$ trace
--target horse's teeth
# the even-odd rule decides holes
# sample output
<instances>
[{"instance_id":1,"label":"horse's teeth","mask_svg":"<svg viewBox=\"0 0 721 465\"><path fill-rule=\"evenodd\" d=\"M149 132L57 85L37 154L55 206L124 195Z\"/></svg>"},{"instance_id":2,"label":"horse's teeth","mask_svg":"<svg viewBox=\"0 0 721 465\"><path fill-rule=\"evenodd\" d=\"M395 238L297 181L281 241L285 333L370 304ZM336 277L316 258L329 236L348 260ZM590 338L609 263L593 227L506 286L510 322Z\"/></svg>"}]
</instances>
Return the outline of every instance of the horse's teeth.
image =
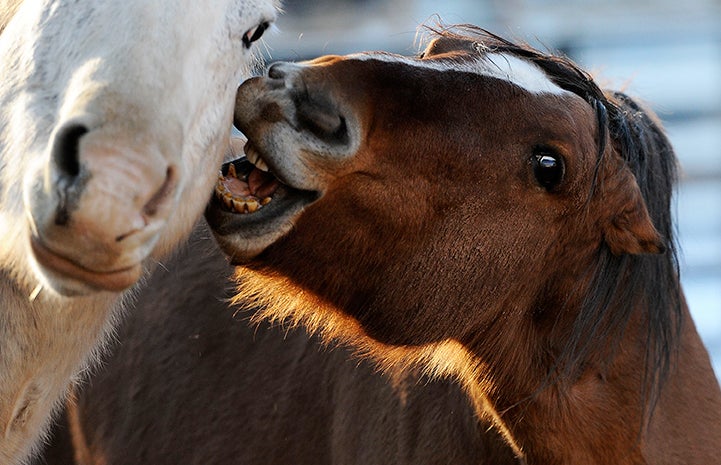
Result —
<instances>
[{"instance_id":1,"label":"horse's teeth","mask_svg":"<svg viewBox=\"0 0 721 465\"><path fill-rule=\"evenodd\" d=\"M232 209L236 212L241 213L245 213L244 204L244 202L240 200L232 199Z\"/></svg>"},{"instance_id":2,"label":"horse's teeth","mask_svg":"<svg viewBox=\"0 0 721 465\"><path fill-rule=\"evenodd\" d=\"M233 199L231 194L226 192L226 193L223 194L223 198L222 199L226 207L231 208L232 208L233 204Z\"/></svg>"},{"instance_id":3,"label":"horse's teeth","mask_svg":"<svg viewBox=\"0 0 721 465\"><path fill-rule=\"evenodd\" d=\"M255 200L249 200L251 201L246 201L245 204L246 208L249 213L253 213L257 211L260 207L259 203Z\"/></svg>"},{"instance_id":4,"label":"horse's teeth","mask_svg":"<svg viewBox=\"0 0 721 465\"><path fill-rule=\"evenodd\" d=\"M258 199L253 197L249 198L242 197L238 198L233 196L225 187L220 185L216 186L215 193L216 197L222 201L226 207L235 212L238 213L244 214L257 212L258 210L272 201L272 197L266 197L262 199Z\"/></svg>"},{"instance_id":5,"label":"horse's teeth","mask_svg":"<svg viewBox=\"0 0 721 465\"><path fill-rule=\"evenodd\" d=\"M237 178L237 173L234 164L230 163L230 164L228 168L228 176L231 177Z\"/></svg>"},{"instance_id":6,"label":"horse's teeth","mask_svg":"<svg viewBox=\"0 0 721 465\"><path fill-rule=\"evenodd\" d=\"M262 171L267 172L269 171L269 167L268 166L264 160L260 158L258 158L257 162L254 164L256 168Z\"/></svg>"},{"instance_id":7,"label":"horse's teeth","mask_svg":"<svg viewBox=\"0 0 721 465\"><path fill-rule=\"evenodd\" d=\"M261 158L256 150L251 147L246 146L245 154L248 161L255 166L259 170L267 172L269 169L265 161Z\"/></svg>"},{"instance_id":8,"label":"horse's teeth","mask_svg":"<svg viewBox=\"0 0 721 465\"><path fill-rule=\"evenodd\" d=\"M259 210L261 206L257 200L253 199L240 199L232 198L229 207L230 208L237 213L245 214L249 213L253 213Z\"/></svg>"},{"instance_id":9,"label":"horse's teeth","mask_svg":"<svg viewBox=\"0 0 721 465\"><path fill-rule=\"evenodd\" d=\"M247 159L250 163L255 164L259 158L259 156L256 150L255 150L251 147L252 146L246 145L244 149L245 155Z\"/></svg>"}]
</instances>

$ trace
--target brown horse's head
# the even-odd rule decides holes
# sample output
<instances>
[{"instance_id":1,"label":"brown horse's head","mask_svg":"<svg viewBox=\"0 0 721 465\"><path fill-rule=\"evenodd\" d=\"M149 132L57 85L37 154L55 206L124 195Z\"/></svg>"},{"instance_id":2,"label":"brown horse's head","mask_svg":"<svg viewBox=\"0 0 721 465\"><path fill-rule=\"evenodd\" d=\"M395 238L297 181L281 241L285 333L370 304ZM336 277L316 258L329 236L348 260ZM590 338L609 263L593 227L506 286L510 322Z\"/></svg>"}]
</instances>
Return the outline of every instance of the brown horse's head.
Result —
<instances>
[{"instance_id":1,"label":"brown horse's head","mask_svg":"<svg viewBox=\"0 0 721 465\"><path fill-rule=\"evenodd\" d=\"M436 347L449 340L465 354L486 364L490 352L512 352L540 343L552 358L611 322L604 316L606 307L613 307L618 284L597 285L602 269L621 276L630 272L625 257L655 255L667 248L670 232L656 217L652 220L625 141L634 130L627 127L630 103L602 93L589 77L568 61L513 44L478 30L466 36L444 32L418 58L380 53L322 57L302 64L275 63L265 75L243 83L237 95L235 124L247 137L246 159L225 167L207 216L221 245L239 266L240 292L265 308L265 315L300 321L373 352L383 348Z\"/></svg>"}]
</instances>

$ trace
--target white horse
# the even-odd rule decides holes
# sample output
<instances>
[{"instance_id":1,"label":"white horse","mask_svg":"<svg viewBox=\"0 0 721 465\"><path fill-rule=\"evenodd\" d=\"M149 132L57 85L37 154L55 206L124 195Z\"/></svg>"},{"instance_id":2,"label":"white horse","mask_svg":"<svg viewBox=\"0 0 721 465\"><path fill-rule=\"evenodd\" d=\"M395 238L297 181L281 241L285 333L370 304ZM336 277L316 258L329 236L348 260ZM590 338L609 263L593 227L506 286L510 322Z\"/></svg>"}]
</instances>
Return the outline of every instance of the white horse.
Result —
<instances>
[{"instance_id":1,"label":"white horse","mask_svg":"<svg viewBox=\"0 0 721 465\"><path fill-rule=\"evenodd\" d=\"M208 200L228 139L236 87L251 62L252 45L275 18L278 0L0 0L0 263L0 464L12 464L26 461L42 436L55 405L62 399L71 380L87 367L135 285L156 262L188 236Z\"/></svg>"}]
</instances>

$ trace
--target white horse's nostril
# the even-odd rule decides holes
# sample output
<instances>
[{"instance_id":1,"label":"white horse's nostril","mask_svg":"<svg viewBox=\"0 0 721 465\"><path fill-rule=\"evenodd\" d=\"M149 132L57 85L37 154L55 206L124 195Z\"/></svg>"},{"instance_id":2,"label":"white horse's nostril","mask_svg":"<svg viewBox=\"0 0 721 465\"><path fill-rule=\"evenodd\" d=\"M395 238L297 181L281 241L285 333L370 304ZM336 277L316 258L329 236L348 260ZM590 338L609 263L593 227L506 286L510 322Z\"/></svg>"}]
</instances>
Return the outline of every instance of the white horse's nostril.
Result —
<instances>
[{"instance_id":1,"label":"white horse's nostril","mask_svg":"<svg viewBox=\"0 0 721 465\"><path fill-rule=\"evenodd\" d=\"M174 190L176 182L176 177L175 170L171 165L166 171L166 177L163 184L155 193L145 205L143 209L143 214L148 217L151 217L156 215L160 207Z\"/></svg>"},{"instance_id":2,"label":"white horse's nostril","mask_svg":"<svg viewBox=\"0 0 721 465\"><path fill-rule=\"evenodd\" d=\"M51 154L52 158L60 172L65 176L70 178L74 178L78 176L80 172L79 147L80 139L89 132L89 128L85 125L77 122L72 122L58 129L53 140Z\"/></svg>"}]
</instances>

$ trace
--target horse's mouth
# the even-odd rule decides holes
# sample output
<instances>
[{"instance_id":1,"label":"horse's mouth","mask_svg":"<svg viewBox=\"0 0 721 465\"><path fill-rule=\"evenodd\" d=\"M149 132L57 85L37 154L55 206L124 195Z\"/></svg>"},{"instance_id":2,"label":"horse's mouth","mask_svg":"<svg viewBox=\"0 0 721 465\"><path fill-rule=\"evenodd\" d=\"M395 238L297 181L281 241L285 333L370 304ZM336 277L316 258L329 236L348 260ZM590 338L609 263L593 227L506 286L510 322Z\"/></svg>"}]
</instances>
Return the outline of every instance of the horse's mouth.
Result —
<instances>
[{"instance_id":1,"label":"horse's mouth","mask_svg":"<svg viewBox=\"0 0 721 465\"><path fill-rule=\"evenodd\" d=\"M293 222L305 207L319 198L318 192L295 188L284 181L280 170L272 170L252 143L248 142L245 147L245 156L226 163L222 166L215 187L214 194L206 210L206 218L224 250L237 261L241 262L250 258L279 238L292 227ZM245 249L247 253L239 252Z\"/></svg>"},{"instance_id":2,"label":"horse's mouth","mask_svg":"<svg viewBox=\"0 0 721 465\"><path fill-rule=\"evenodd\" d=\"M222 166L215 186L214 197L226 211L238 214L252 214L257 212L273 201L273 197L283 184L269 169L265 161L257 155L257 151L252 148L252 144L247 143L245 148L246 154L245 156L226 163Z\"/></svg>"}]
</instances>

